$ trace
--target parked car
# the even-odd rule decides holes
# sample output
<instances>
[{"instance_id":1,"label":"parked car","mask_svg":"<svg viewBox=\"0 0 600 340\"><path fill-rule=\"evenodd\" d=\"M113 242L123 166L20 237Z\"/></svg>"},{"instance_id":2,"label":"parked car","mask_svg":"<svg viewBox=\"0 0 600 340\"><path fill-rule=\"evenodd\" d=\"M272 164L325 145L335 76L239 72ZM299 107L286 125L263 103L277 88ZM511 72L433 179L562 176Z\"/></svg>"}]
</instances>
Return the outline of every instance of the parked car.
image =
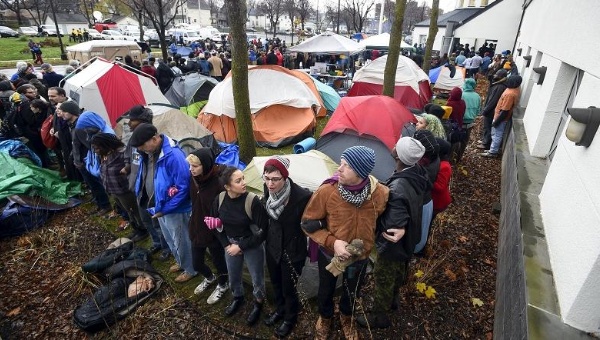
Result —
<instances>
[{"instance_id":1,"label":"parked car","mask_svg":"<svg viewBox=\"0 0 600 340\"><path fill-rule=\"evenodd\" d=\"M159 36L155 29L149 29L145 31L145 35L149 36L148 37L148 39L146 41L150 47L159 47L160 45Z\"/></svg>"},{"instance_id":2,"label":"parked car","mask_svg":"<svg viewBox=\"0 0 600 340\"><path fill-rule=\"evenodd\" d=\"M8 27L4 26L0 26L0 36L3 37L18 37L19 35L20 34L16 31Z\"/></svg>"},{"instance_id":3,"label":"parked car","mask_svg":"<svg viewBox=\"0 0 600 340\"><path fill-rule=\"evenodd\" d=\"M105 40L127 40L126 38L121 32L113 30L103 30L101 33L102 39Z\"/></svg>"},{"instance_id":4,"label":"parked car","mask_svg":"<svg viewBox=\"0 0 600 340\"><path fill-rule=\"evenodd\" d=\"M88 29L89 37L93 40L101 40L102 38L102 34L95 29Z\"/></svg>"},{"instance_id":5,"label":"parked car","mask_svg":"<svg viewBox=\"0 0 600 340\"><path fill-rule=\"evenodd\" d=\"M139 41L140 36L140 32L138 31L127 31L123 33L126 38L126 40L133 41ZM143 41L147 41L150 39L149 36L144 33L143 40Z\"/></svg>"},{"instance_id":6,"label":"parked car","mask_svg":"<svg viewBox=\"0 0 600 340\"><path fill-rule=\"evenodd\" d=\"M20 35L31 36L37 36L38 32L37 29L36 29L32 27L27 27L27 26L25 27L19 27L17 31Z\"/></svg>"},{"instance_id":7,"label":"parked car","mask_svg":"<svg viewBox=\"0 0 600 340\"><path fill-rule=\"evenodd\" d=\"M42 29L42 35L47 36L57 36L56 27L55 25L41 25ZM64 32L62 28L59 27L59 31L61 36L64 36Z\"/></svg>"}]
</instances>

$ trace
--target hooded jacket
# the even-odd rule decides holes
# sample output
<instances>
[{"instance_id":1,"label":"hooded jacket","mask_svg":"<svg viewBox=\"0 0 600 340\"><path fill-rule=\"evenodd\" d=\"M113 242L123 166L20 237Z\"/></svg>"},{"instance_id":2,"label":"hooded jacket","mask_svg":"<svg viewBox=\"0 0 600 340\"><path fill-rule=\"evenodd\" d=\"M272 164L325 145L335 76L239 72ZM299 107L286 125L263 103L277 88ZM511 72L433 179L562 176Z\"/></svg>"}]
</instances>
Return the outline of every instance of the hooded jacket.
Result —
<instances>
[{"instance_id":1,"label":"hooded jacket","mask_svg":"<svg viewBox=\"0 0 600 340\"><path fill-rule=\"evenodd\" d=\"M521 76L515 75L517 76L509 76L506 82L507 89L503 92L495 108L494 115L494 122L498 119L503 119L503 121L507 121L512 118L513 108L517 105L520 95L520 87L522 80ZM504 118L500 117L500 111L506 111L507 113Z\"/></svg>"},{"instance_id":2,"label":"hooded jacket","mask_svg":"<svg viewBox=\"0 0 600 340\"><path fill-rule=\"evenodd\" d=\"M452 112L449 119L456 121L461 129L463 125L463 118L465 113L466 107L464 100L462 100L462 91L460 87L455 87L450 91L450 95L446 105L452 107Z\"/></svg>"},{"instance_id":3,"label":"hooded jacket","mask_svg":"<svg viewBox=\"0 0 600 340\"><path fill-rule=\"evenodd\" d=\"M499 79L495 79L494 78L495 82L491 83L490 87L488 90L487 95L481 114L485 117L493 117L495 108L502 94L506 88L506 82L507 78L505 77Z\"/></svg>"},{"instance_id":4,"label":"hooded jacket","mask_svg":"<svg viewBox=\"0 0 600 340\"><path fill-rule=\"evenodd\" d=\"M154 189L155 213L161 212L164 215L175 213L186 213L191 211L191 203L189 195L190 176L189 167L184 154L175 141L166 135L161 134L162 142L154 174ZM135 189L136 196L140 199L143 188L145 168L147 166L148 156L144 153L142 156L143 162L140 164L136 178ZM172 196L168 195L171 191Z\"/></svg>"},{"instance_id":5,"label":"hooded jacket","mask_svg":"<svg viewBox=\"0 0 600 340\"><path fill-rule=\"evenodd\" d=\"M431 184L424 169L420 165L416 165L399 172L395 172L385 183L390 190L390 196L386 210L379 218L377 224L377 229L376 246L379 256L396 261L406 261L410 260L414 251L415 247L420 241L421 235L422 215L423 197L425 193L431 189ZM383 237L382 233L389 229L405 229L405 234L398 242L394 243L389 241Z\"/></svg>"},{"instance_id":6,"label":"hooded jacket","mask_svg":"<svg viewBox=\"0 0 600 340\"><path fill-rule=\"evenodd\" d=\"M476 81L471 78L467 78L464 83L463 88L462 98L466 104L466 108L463 120L463 124L472 124L477 116L480 110L481 99L479 95L475 91Z\"/></svg>"},{"instance_id":7,"label":"hooded jacket","mask_svg":"<svg viewBox=\"0 0 600 340\"><path fill-rule=\"evenodd\" d=\"M91 148L90 141L93 135L100 132L105 133L115 134L114 130L106 123L102 117L95 113L90 111L85 111L78 118L72 131L74 164L80 164L80 160L87 165L91 164L93 158L97 157ZM91 134L85 131L87 129L96 129L99 130ZM85 158L81 158L85 153Z\"/></svg>"}]
</instances>

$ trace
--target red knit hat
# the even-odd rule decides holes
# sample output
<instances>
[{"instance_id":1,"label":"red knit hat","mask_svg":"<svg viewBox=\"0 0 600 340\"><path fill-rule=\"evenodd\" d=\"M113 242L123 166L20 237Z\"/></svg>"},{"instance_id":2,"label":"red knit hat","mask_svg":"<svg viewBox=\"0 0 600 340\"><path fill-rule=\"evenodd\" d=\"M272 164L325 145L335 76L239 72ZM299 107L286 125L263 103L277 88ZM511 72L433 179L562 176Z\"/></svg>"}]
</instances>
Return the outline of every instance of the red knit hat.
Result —
<instances>
[{"instance_id":1,"label":"red knit hat","mask_svg":"<svg viewBox=\"0 0 600 340\"><path fill-rule=\"evenodd\" d=\"M271 158L265 163L265 167L270 165L276 168L280 172L283 177L287 179L289 176L288 168L290 163L289 159L279 156L275 156Z\"/></svg>"}]
</instances>

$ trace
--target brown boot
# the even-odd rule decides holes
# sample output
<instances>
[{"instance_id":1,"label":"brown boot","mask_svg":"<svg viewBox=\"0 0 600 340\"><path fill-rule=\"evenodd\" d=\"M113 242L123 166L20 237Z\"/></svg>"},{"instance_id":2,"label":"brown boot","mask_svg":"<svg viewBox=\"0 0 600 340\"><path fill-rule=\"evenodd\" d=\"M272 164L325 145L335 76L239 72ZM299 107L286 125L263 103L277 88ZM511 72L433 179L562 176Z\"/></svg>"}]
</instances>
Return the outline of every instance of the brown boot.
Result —
<instances>
[{"instance_id":1,"label":"brown boot","mask_svg":"<svg viewBox=\"0 0 600 340\"><path fill-rule=\"evenodd\" d=\"M359 340L357 331L356 326L354 323L353 317L351 315L347 316L341 313L340 314L341 328L342 328L344 335L345 339L348 340Z\"/></svg>"},{"instance_id":2,"label":"brown boot","mask_svg":"<svg viewBox=\"0 0 600 340\"><path fill-rule=\"evenodd\" d=\"M321 316L318 318L315 329L316 330L315 335L315 340L328 340L332 324L332 318L327 319Z\"/></svg>"}]
</instances>

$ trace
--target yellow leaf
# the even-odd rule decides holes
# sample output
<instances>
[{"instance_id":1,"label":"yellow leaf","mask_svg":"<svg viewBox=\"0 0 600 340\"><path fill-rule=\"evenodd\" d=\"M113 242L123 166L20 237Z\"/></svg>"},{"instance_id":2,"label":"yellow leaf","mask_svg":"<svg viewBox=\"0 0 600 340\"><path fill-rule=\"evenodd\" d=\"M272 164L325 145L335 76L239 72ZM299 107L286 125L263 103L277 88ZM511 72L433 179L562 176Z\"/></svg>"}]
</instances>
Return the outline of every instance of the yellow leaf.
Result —
<instances>
[{"instance_id":1,"label":"yellow leaf","mask_svg":"<svg viewBox=\"0 0 600 340\"><path fill-rule=\"evenodd\" d=\"M459 168L461 172L464 176L468 176L468 171L465 169L466 168L462 166Z\"/></svg>"},{"instance_id":2,"label":"yellow leaf","mask_svg":"<svg viewBox=\"0 0 600 340\"><path fill-rule=\"evenodd\" d=\"M426 289L426 284L422 282L417 282L416 284L416 288L420 293L424 293L424 292Z\"/></svg>"},{"instance_id":3,"label":"yellow leaf","mask_svg":"<svg viewBox=\"0 0 600 340\"><path fill-rule=\"evenodd\" d=\"M484 302L478 298L473 298L471 299L473 306L475 306L479 307L483 306Z\"/></svg>"},{"instance_id":4,"label":"yellow leaf","mask_svg":"<svg viewBox=\"0 0 600 340\"><path fill-rule=\"evenodd\" d=\"M420 278L424 275L423 271L419 270L414 274L415 277Z\"/></svg>"},{"instance_id":5,"label":"yellow leaf","mask_svg":"<svg viewBox=\"0 0 600 340\"><path fill-rule=\"evenodd\" d=\"M426 291L425 292L426 297L429 298L435 298L436 291L433 287L429 286L428 286Z\"/></svg>"}]
</instances>

